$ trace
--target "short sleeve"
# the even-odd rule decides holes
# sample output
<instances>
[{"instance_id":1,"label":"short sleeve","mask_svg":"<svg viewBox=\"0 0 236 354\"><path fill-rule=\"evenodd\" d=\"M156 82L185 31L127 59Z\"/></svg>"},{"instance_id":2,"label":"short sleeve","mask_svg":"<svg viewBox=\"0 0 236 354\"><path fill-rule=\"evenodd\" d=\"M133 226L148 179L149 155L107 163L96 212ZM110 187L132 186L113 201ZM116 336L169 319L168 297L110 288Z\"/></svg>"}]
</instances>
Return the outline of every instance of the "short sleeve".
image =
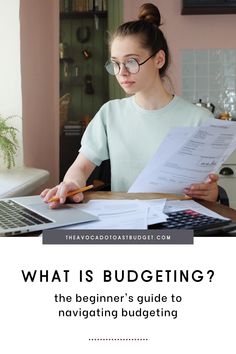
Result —
<instances>
[{"instance_id":1,"label":"short sleeve","mask_svg":"<svg viewBox=\"0 0 236 354\"><path fill-rule=\"evenodd\" d=\"M83 135L81 142L81 147L79 151L87 158L93 163L98 166L100 165L102 161L109 159L109 155L107 139L107 135L105 121L105 111L102 107L91 121L87 127Z\"/></svg>"}]
</instances>

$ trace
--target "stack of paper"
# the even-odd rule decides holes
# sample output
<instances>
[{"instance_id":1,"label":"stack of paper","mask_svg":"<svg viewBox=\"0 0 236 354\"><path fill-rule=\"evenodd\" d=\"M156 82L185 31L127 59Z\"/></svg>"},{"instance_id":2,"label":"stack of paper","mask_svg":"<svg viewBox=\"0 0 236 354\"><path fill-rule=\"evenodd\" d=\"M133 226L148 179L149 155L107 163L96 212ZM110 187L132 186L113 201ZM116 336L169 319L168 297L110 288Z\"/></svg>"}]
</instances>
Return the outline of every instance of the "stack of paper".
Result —
<instances>
[{"instance_id":1,"label":"stack of paper","mask_svg":"<svg viewBox=\"0 0 236 354\"><path fill-rule=\"evenodd\" d=\"M166 199L157 199L153 200L92 200L85 204L78 205L78 208L98 216L99 220L85 223L76 224L65 228L70 229L95 229L99 230L108 229L112 230L117 229L133 230L142 229L147 229L149 225L165 222L167 218L166 212L176 211L186 209L191 209L206 215L224 219L224 218L212 211L191 200L181 201L183 200L174 200L166 201Z\"/></svg>"},{"instance_id":2,"label":"stack of paper","mask_svg":"<svg viewBox=\"0 0 236 354\"><path fill-rule=\"evenodd\" d=\"M91 222L73 225L68 228L73 229L141 229L147 229L148 224L164 222L166 220L166 216L163 212L166 199L159 199L157 200L147 200L149 201L139 200L92 200L85 204L77 205L81 209L99 217L99 220Z\"/></svg>"}]
</instances>

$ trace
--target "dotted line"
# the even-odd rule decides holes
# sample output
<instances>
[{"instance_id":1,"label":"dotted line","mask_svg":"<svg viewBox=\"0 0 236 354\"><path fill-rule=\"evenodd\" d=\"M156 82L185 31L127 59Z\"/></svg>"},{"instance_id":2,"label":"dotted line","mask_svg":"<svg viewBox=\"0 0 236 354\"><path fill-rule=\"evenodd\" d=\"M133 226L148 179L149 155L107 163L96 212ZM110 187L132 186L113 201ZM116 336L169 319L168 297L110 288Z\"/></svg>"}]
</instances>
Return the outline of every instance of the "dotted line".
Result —
<instances>
[{"instance_id":1,"label":"dotted line","mask_svg":"<svg viewBox=\"0 0 236 354\"><path fill-rule=\"evenodd\" d=\"M89 341L147 341L150 339L146 338L89 338Z\"/></svg>"}]
</instances>

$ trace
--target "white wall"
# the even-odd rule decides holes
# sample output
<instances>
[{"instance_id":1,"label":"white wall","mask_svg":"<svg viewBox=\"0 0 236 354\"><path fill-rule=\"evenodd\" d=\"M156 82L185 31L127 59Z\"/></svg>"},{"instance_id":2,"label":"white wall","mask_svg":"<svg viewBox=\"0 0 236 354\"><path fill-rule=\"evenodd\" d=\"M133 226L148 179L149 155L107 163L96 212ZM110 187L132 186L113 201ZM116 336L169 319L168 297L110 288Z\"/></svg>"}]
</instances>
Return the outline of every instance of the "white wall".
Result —
<instances>
[{"instance_id":1,"label":"white wall","mask_svg":"<svg viewBox=\"0 0 236 354\"><path fill-rule=\"evenodd\" d=\"M0 115L5 116L16 115L22 117L22 105L21 82L20 57L20 33L19 10L19 4L20 0L0 0ZM17 167L18 166L22 165L23 161L22 134L22 118L14 118L14 120L8 122L19 129L20 133L18 137L20 141L20 146L16 160Z\"/></svg>"}]
</instances>

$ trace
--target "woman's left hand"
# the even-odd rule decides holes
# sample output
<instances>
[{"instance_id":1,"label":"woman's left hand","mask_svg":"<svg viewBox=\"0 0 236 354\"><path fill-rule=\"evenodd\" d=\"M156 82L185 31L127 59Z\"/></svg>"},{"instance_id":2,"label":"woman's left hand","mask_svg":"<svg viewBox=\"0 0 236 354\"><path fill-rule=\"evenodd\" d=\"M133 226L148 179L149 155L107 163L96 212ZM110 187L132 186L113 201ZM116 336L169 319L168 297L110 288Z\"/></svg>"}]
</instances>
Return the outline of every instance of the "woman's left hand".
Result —
<instances>
[{"instance_id":1,"label":"woman's left hand","mask_svg":"<svg viewBox=\"0 0 236 354\"><path fill-rule=\"evenodd\" d=\"M217 182L219 178L216 174L209 174L208 179L206 182L197 184L192 184L189 188L185 188L184 193L189 196L193 198L207 200L205 201L210 201L214 202L217 201L218 195L218 187Z\"/></svg>"}]
</instances>

